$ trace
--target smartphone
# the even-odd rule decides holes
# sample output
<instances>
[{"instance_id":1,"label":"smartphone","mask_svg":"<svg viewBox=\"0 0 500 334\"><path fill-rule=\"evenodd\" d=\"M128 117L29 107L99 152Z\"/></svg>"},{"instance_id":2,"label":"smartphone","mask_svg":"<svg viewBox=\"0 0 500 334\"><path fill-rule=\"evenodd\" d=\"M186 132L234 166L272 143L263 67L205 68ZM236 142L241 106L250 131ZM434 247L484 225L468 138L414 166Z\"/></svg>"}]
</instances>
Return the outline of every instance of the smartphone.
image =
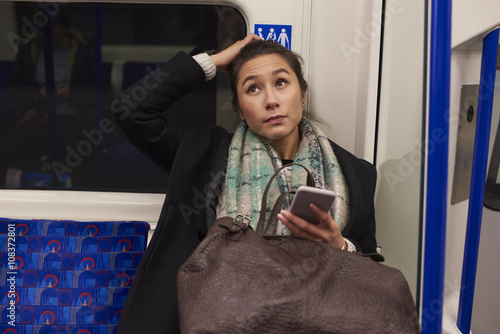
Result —
<instances>
[{"instance_id":1,"label":"smartphone","mask_svg":"<svg viewBox=\"0 0 500 334\"><path fill-rule=\"evenodd\" d=\"M319 220L310 208L310 204L313 203L319 206L324 211L328 212L332 205L336 195L333 191L329 190L306 186L300 186L297 190L291 204L289 211L312 224L319 224Z\"/></svg>"}]
</instances>

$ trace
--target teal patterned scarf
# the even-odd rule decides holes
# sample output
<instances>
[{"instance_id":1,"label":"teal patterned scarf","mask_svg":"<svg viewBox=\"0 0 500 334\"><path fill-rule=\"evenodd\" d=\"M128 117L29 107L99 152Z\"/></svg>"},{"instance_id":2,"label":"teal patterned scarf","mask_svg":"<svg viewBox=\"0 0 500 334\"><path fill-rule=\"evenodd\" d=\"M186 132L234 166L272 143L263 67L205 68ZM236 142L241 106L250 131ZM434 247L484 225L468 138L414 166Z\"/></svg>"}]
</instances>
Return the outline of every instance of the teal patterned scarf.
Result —
<instances>
[{"instance_id":1,"label":"teal patterned scarf","mask_svg":"<svg viewBox=\"0 0 500 334\"><path fill-rule=\"evenodd\" d=\"M219 196L219 202L217 208L217 217L228 216L234 217L239 214L250 217L251 225L255 230L259 217L263 193L269 180L276 170L282 166L282 162L276 151L259 136L249 129L245 121L242 121L236 130L230 146L225 184ZM340 167L329 142L320 129L303 119L300 125L302 136L294 162L303 165L309 169L315 179L316 187L333 190L336 194L336 198L332 207L330 213L342 230L349 221L349 203L347 187ZM298 186L306 184L306 173L300 166L292 166L291 170L285 169L275 180L271 186L268 197L266 222L268 221L271 210L278 196L282 193L296 190ZM279 221L277 234L284 235L290 234L287 228ZM288 208L289 203L284 203L283 208Z\"/></svg>"}]
</instances>

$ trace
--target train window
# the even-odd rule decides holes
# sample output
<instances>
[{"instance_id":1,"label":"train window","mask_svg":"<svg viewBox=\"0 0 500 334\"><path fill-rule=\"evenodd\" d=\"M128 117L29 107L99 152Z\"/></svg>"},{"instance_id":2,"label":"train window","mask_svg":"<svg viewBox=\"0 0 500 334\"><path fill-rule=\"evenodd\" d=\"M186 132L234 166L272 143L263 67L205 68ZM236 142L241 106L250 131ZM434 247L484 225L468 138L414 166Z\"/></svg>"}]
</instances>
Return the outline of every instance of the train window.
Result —
<instances>
[{"instance_id":1,"label":"train window","mask_svg":"<svg viewBox=\"0 0 500 334\"><path fill-rule=\"evenodd\" d=\"M57 189L142 192L164 192L169 176L138 152L121 132L110 111L111 104L121 91L181 50L190 53L212 50L220 50L246 35L247 26L243 17L236 9L227 6L207 5L90 3L0 2L0 36L8 36L0 42L0 188ZM220 125L232 130L237 122L230 107L230 93L226 78L218 76L217 80L212 80L177 102L174 111L165 115L168 120L186 128Z\"/></svg>"}]
</instances>

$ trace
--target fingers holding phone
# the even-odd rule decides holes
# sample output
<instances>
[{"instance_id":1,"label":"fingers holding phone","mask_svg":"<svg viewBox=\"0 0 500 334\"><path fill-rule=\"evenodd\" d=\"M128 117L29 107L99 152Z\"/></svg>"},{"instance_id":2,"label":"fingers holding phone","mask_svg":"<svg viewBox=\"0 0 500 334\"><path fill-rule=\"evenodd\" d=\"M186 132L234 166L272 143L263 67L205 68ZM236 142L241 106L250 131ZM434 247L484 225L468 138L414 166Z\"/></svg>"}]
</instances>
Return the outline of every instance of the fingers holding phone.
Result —
<instances>
[{"instance_id":1,"label":"fingers holding phone","mask_svg":"<svg viewBox=\"0 0 500 334\"><path fill-rule=\"evenodd\" d=\"M316 241L329 243L339 248L343 247L345 243L338 225L330 215L329 210L333 203L335 195L332 191L303 186L299 187L291 205L290 210L284 210L277 216L292 233L298 237Z\"/></svg>"},{"instance_id":2,"label":"fingers holding phone","mask_svg":"<svg viewBox=\"0 0 500 334\"><path fill-rule=\"evenodd\" d=\"M330 190L317 188L308 186L299 186L294 197L289 211L294 214L313 224L318 225L319 223L318 211L311 208L311 204L314 204L323 211L328 212L332 206L333 203L336 196L334 192Z\"/></svg>"}]
</instances>

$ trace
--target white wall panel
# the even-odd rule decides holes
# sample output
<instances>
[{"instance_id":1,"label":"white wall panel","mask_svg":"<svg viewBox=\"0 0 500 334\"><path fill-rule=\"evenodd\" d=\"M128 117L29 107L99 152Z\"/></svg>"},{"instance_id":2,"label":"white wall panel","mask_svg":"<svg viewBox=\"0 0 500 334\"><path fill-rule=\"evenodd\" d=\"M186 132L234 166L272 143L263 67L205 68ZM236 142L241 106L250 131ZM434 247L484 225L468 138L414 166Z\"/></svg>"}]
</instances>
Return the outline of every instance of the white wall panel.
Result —
<instances>
[{"instance_id":1,"label":"white wall panel","mask_svg":"<svg viewBox=\"0 0 500 334\"><path fill-rule=\"evenodd\" d=\"M422 149L425 145L422 139L422 123L424 108L425 48L425 6L423 2L407 0L401 1L393 0L386 2L386 18L383 49L377 152L378 183L376 195L375 208L377 223L377 239L386 258L386 264L399 268L408 280L413 296L417 300L418 273L421 188L421 171L423 166Z\"/></svg>"},{"instance_id":2,"label":"white wall panel","mask_svg":"<svg viewBox=\"0 0 500 334\"><path fill-rule=\"evenodd\" d=\"M476 42L480 41L481 36L487 31L500 24L499 18L500 12L500 1L496 0L453 0L452 5L452 48L463 46L477 47L479 46Z\"/></svg>"},{"instance_id":3,"label":"white wall panel","mask_svg":"<svg viewBox=\"0 0 500 334\"><path fill-rule=\"evenodd\" d=\"M380 43L380 23L381 1L344 1L314 0L312 8L310 47L309 55L310 107L322 117L331 127L330 137L340 145L360 157L373 161L373 147L375 126L376 98L378 74L378 59Z\"/></svg>"}]
</instances>

